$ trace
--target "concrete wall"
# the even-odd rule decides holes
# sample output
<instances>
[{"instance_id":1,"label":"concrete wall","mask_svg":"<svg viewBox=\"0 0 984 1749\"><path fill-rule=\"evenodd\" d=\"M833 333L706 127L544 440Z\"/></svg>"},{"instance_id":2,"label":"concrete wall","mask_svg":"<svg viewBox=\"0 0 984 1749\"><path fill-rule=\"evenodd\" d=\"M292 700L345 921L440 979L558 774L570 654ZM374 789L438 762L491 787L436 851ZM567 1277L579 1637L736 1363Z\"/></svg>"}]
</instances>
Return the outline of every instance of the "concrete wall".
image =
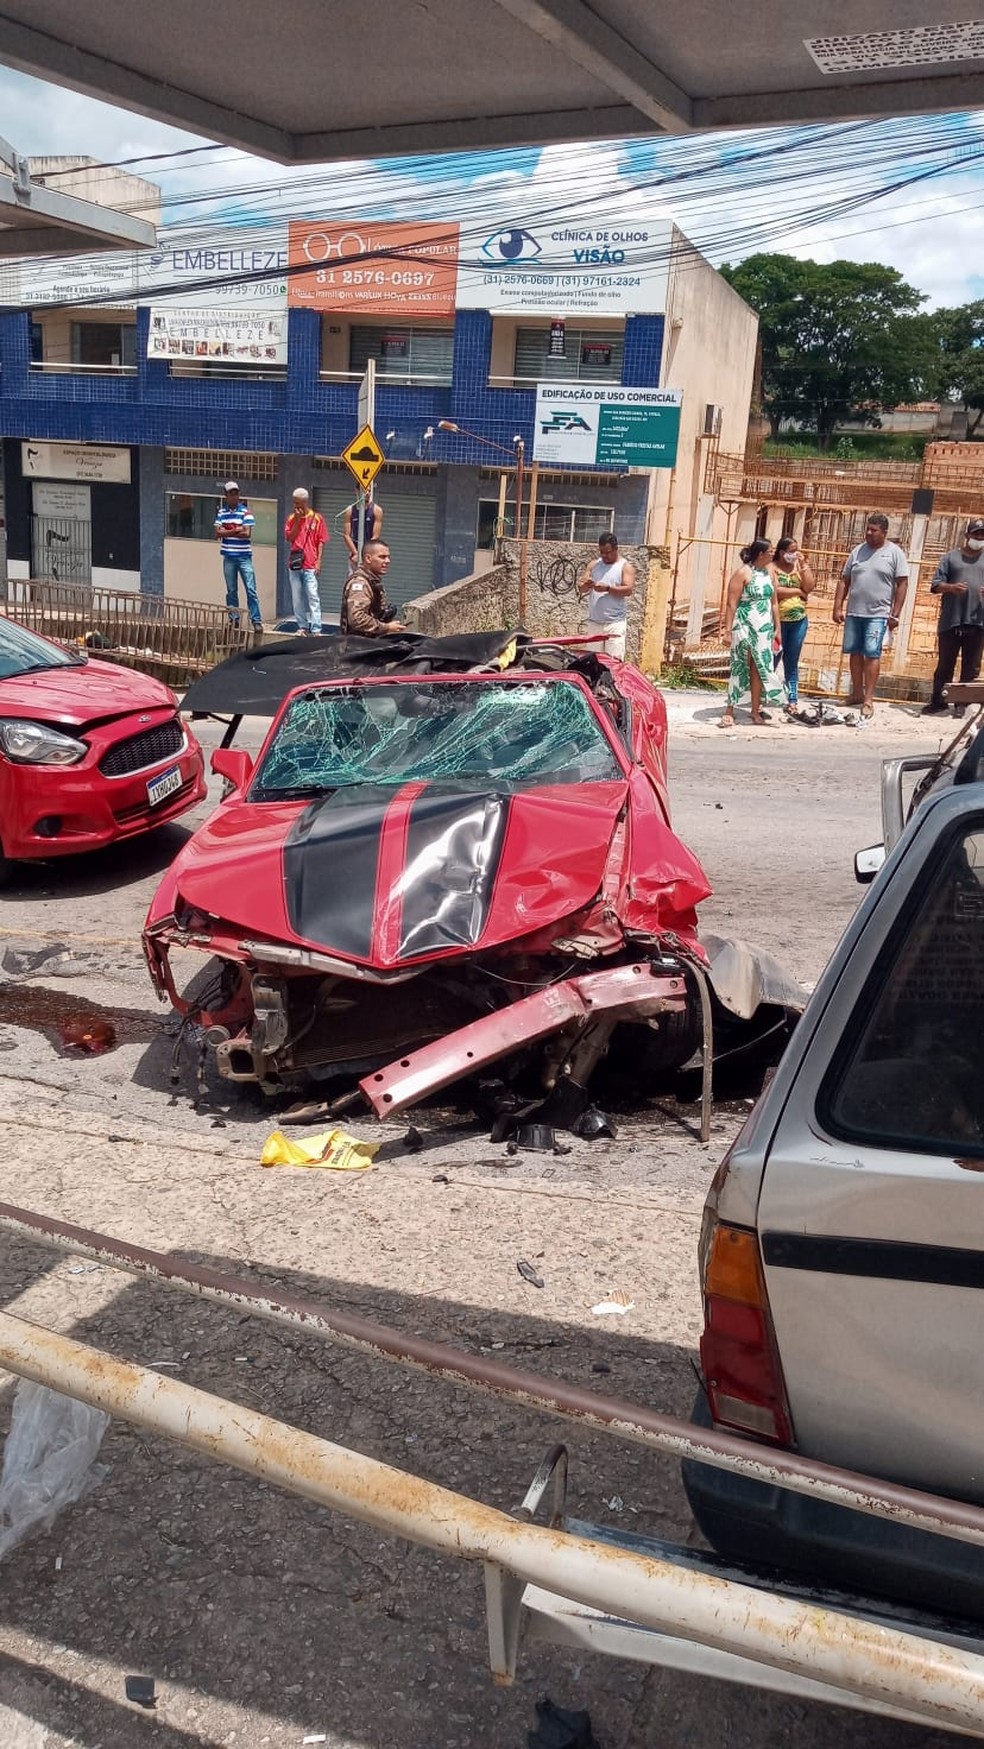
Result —
<instances>
[{"instance_id":1,"label":"concrete wall","mask_svg":"<svg viewBox=\"0 0 984 1749\"><path fill-rule=\"evenodd\" d=\"M75 156L33 156L28 159L31 178L44 183L49 178L52 191L99 205L130 213L155 225L161 224L161 189L157 184L119 170L106 168L95 159Z\"/></svg>"},{"instance_id":2,"label":"concrete wall","mask_svg":"<svg viewBox=\"0 0 984 1749\"><path fill-rule=\"evenodd\" d=\"M676 533L692 534L697 530L706 454L714 440L702 435L707 404L721 408L721 428L716 447L728 454L744 453L754 376L758 328L758 316L693 247L681 232L674 228L667 303L666 334L660 387L683 390L679 450L672 481L668 472L657 474L648 535L650 541L668 539L675 545ZM728 538L727 513L718 506L709 523L712 540ZM680 595L689 593L689 577L685 570Z\"/></svg>"},{"instance_id":3,"label":"concrete wall","mask_svg":"<svg viewBox=\"0 0 984 1749\"><path fill-rule=\"evenodd\" d=\"M489 569L428 593L405 605L406 620L414 630L432 636L497 629L515 623L517 618L516 580L505 565L495 565Z\"/></svg>"},{"instance_id":4,"label":"concrete wall","mask_svg":"<svg viewBox=\"0 0 984 1749\"><path fill-rule=\"evenodd\" d=\"M164 538L164 595L167 600L181 600L212 606L225 606L225 587L221 556L216 541L199 541L183 538ZM264 624L270 625L276 617L277 574L278 551L274 547L256 546L253 553L255 575ZM240 586L240 604L245 610L245 594Z\"/></svg>"},{"instance_id":5,"label":"concrete wall","mask_svg":"<svg viewBox=\"0 0 984 1749\"><path fill-rule=\"evenodd\" d=\"M405 607L410 625L432 636L491 629L519 624L519 542L504 541L501 564L419 598ZM573 635L584 630L585 606L576 591L576 583L585 565L597 558L597 545L534 541L527 543L527 609L524 619L525 629L537 637ZM620 550L637 568L637 586L629 601L627 655L638 662L641 654L647 602L657 571L667 567L670 555L666 547L630 546Z\"/></svg>"}]
</instances>

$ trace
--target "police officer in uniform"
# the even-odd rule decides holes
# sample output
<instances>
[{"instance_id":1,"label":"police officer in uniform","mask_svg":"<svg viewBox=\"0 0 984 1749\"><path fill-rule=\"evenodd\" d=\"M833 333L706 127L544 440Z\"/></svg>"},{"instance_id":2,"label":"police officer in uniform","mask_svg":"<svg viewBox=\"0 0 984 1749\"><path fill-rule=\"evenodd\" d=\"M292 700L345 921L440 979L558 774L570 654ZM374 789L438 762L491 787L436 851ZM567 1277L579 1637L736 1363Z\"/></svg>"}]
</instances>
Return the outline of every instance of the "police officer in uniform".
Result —
<instances>
[{"instance_id":1,"label":"police officer in uniform","mask_svg":"<svg viewBox=\"0 0 984 1749\"><path fill-rule=\"evenodd\" d=\"M343 593L340 616L340 632L367 637L374 637L407 630L407 626L394 617L387 603L383 581L390 562L390 552L387 544L378 538L365 543L360 564L347 580Z\"/></svg>"}]
</instances>

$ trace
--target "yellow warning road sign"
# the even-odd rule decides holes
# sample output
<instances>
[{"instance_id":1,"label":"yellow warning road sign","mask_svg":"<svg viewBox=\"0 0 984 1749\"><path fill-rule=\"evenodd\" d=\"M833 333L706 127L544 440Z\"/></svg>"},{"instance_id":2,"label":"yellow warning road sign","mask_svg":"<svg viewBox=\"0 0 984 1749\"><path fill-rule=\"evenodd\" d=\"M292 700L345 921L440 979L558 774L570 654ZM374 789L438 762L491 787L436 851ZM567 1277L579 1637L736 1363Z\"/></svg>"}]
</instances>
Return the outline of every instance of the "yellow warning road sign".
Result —
<instances>
[{"instance_id":1,"label":"yellow warning road sign","mask_svg":"<svg viewBox=\"0 0 984 1749\"><path fill-rule=\"evenodd\" d=\"M369 488L384 464L385 459L371 426L366 424L341 452L341 457L363 491Z\"/></svg>"}]
</instances>

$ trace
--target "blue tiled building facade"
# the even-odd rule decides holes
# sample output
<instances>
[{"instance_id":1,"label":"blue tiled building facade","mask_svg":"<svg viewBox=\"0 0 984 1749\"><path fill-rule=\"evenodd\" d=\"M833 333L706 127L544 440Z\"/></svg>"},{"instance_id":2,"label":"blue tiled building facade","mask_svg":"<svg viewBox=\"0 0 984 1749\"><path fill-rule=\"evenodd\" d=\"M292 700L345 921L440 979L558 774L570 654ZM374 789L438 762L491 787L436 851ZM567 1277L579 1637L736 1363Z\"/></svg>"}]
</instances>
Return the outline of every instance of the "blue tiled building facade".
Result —
<instances>
[{"instance_id":1,"label":"blue tiled building facade","mask_svg":"<svg viewBox=\"0 0 984 1749\"><path fill-rule=\"evenodd\" d=\"M309 310L290 311L287 373L277 379L172 374L170 365L146 357L149 310L139 309L133 373L47 372L32 359L32 313L22 310L0 312L0 435L4 440L8 563L25 576L31 561L31 488L22 471L22 440L129 446L132 452L131 486L92 488L92 566L138 573L142 589L164 592L165 502L170 491L214 493L217 479L204 465L180 477L164 466L174 452L262 453L278 459L266 496L276 496L278 520L286 513L294 485L316 487L327 458L336 457L357 429L358 382L323 380L321 315ZM433 570L419 579L422 589L452 582L473 569L479 504L498 490L481 471L509 466L516 433L533 456L535 388L489 386L494 319L485 311L461 310L455 318L451 381L425 387L380 380L376 393L376 430L394 468L378 481L382 502L400 467L435 499ZM573 470L565 473L564 502L611 502L619 536L627 543L642 538L648 482L644 474L603 477ZM664 317L655 313L625 318L620 380L628 386L659 386ZM438 431L441 420L455 421L488 441ZM287 574L280 564L276 607L287 607ZM507 456L488 448L488 443L501 445ZM555 496L545 478L545 499Z\"/></svg>"}]
</instances>

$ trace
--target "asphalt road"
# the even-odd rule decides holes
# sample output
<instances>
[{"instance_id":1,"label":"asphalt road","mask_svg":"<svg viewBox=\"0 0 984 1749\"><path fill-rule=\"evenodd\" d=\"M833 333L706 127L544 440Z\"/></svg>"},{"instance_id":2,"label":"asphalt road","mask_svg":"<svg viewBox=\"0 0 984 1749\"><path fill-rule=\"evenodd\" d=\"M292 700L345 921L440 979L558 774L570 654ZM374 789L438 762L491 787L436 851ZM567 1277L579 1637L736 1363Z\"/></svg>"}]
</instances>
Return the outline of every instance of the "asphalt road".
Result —
<instances>
[{"instance_id":1,"label":"asphalt road","mask_svg":"<svg viewBox=\"0 0 984 1749\"><path fill-rule=\"evenodd\" d=\"M0 903L0 1197L576 1381L686 1415L694 1393L693 1355L701 1321L694 1254L707 1181L747 1107L740 1099L716 1110L712 1148L696 1142L692 1110L663 1100L619 1112L619 1138L512 1160L454 1113L425 1113L426 1152L387 1160L367 1175L261 1169L258 1151L274 1120L256 1097L219 1088L196 1109L187 1070L177 1087L168 1078L174 1038L149 986L136 940L149 895L187 831L175 826L142 843L83 862L25 870ZM497 1689L487 1675L481 1574L474 1568L408 1547L117 1423L102 1444L110 1475L80 1504L5 1559L0 1607L0 1741L6 1749L121 1749L145 1739L157 1749L256 1748L320 1740L333 1749L523 1749L539 1696L589 1710L602 1749L779 1749L943 1749L938 1734L588 1655L536 1649L523 1657L515 1686ZM508 1509L521 1497L544 1451L561 1435L571 1448L570 1506L579 1517L683 1541L694 1534L675 1466L637 1447L476 1398L466 1392L19 1242L0 1240L8 1309ZM703 859L715 886L707 923L766 945L802 980L812 983L857 901L852 852L878 838L878 765L884 752L933 744L915 721L893 712L864 735L845 730L714 731L709 706L674 700L671 779L677 829ZM107 1055L75 1061L60 1044L64 1021L96 1011L112 1019L121 1043ZM126 1673L154 1675L159 1705L145 1714L123 1698ZM596 1317L589 1308L617 1288L634 1302L624 1317ZM60 956L34 971L14 956L59 946ZM519 1259L534 1263L542 1290L519 1275Z\"/></svg>"}]
</instances>

